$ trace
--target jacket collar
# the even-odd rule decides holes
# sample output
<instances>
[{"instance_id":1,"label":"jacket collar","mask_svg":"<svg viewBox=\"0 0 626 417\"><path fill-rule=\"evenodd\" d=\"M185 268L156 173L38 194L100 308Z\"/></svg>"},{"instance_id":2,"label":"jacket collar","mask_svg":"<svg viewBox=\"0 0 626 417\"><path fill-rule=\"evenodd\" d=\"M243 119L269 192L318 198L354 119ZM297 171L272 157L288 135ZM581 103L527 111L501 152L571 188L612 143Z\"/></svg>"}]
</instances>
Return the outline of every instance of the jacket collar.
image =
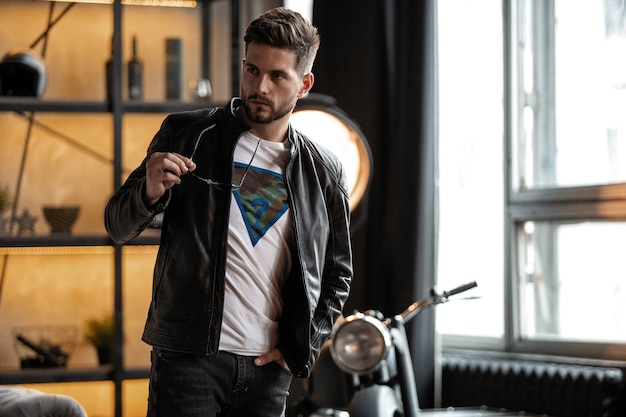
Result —
<instances>
[{"instance_id":1,"label":"jacket collar","mask_svg":"<svg viewBox=\"0 0 626 417\"><path fill-rule=\"evenodd\" d=\"M231 118L237 120L240 124L248 127L244 122L240 120L236 113L236 111L239 107L243 105L242 99L239 97L233 97L224 107L225 113ZM289 122L287 136L288 134L288 139L291 145L290 150L291 155L294 155L299 147L301 139L301 133L294 128Z\"/></svg>"},{"instance_id":2,"label":"jacket collar","mask_svg":"<svg viewBox=\"0 0 626 417\"><path fill-rule=\"evenodd\" d=\"M229 115L233 117L238 119L236 112L237 108L238 108L242 106L242 102L241 98L237 97L234 97L226 104L225 109Z\"/></svg>"}]
</instances>

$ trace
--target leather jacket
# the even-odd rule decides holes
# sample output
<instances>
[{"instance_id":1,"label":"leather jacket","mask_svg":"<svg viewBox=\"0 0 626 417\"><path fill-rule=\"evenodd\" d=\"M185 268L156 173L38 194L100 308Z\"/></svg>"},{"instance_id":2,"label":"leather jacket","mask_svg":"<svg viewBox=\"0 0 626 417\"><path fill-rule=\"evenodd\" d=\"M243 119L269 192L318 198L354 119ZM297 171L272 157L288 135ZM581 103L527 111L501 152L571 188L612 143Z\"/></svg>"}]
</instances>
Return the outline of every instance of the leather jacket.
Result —
<instances>
[{"instance_id":1,"label":"leather jacket","mask_svg":"<svg viewBox=\"0 0 626 417\"><path fill-rule=\"evenodd\" d=\"M189 157L198 143L194 158L196 175L229 184L232 176L234 150L240 136L250 128L236 117L234 111L241 101L237 97L223 107L182 112L168 115L149 146L146 158L109 201L105 210L105 227L115 243L122 244L137 236L154 221L156 213L164 212L159 249L155 263L151 301L142 339L151 346L182 352L213 355L217 353L223 312L225 266L231 193L198 180L190 175L182 175L180 184L174 186L152 207L147 207L143 200L147 158L154 152L175 152ZM278 347L295 377L308 377L323 344L327 340L348 296L353 273L349 223L349 199L342 166L336 157L295 130L289 125L288 137L291 145L290 155L284 171L296 244L292 251L292 268L283 286L283 311L279 324Z\"/></svg>"}]
</instances>

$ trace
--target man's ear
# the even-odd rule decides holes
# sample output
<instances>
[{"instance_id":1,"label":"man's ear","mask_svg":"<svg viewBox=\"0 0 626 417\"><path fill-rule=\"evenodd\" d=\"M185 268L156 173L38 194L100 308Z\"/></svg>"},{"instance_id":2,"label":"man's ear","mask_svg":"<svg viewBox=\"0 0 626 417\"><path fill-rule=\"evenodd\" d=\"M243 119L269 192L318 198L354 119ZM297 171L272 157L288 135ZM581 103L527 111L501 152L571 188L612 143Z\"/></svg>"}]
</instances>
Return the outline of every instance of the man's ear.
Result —
<instances>
[{"instance_id":1,"label":"man's ear","mask_svg":"<svg viewBox=\"0 0 626 417\"><path fill-rule=\"evenodd\" d=\"M313 73L309 72L309 73L305 74L302 81L302 85L298 95L298 99L303 97L310 91L313 86L314 82L314 77Z\"/></svg>"}]
</instances>

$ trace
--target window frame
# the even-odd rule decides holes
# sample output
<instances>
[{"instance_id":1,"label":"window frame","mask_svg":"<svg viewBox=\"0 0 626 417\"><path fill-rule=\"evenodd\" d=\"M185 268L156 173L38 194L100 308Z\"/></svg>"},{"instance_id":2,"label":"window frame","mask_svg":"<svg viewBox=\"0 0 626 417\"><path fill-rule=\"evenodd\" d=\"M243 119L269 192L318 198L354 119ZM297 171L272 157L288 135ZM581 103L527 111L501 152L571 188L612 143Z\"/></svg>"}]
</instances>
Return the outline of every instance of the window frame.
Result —
<instances>
[{"instance_id":1,"label":"window frame","mask_svg":"<svg viewBox=\"0 0 626 417\"><path fill-rule=\"evenodd\" d=\"M519 184L515 184L518 159L514 147L522 133L521 123L526 100L538 100L537 94L524 98L522 68L524 64L518 47L525 2L533 2L533 30L537 32L541 41L533 41L533 50L538 51L540 57L534 56L536 63L533 67L533 83L540 85L542 102L534 107L535 125L532 150L536 150L538 142L542 146L555 148L556 135L555 120L555 37L553 23L555 19L555 0L503 0L504 22L505 93L507 97L504 103L505 124L504 147L509 163L505 170L505 194L508 200L505 205L505 245L507 270L505 274L505 312L505 350L518 353L546 354L617 360L626 360L626 344L562 341L525 340L521 338L521 307L518 271L518 258L517 231L519 226L527 221L594 220L626 220L626 183L591 185L572 187L526 188ZM537 112L536 107L550 109L546 112Z\"/></svg>"},{"instance_id":2,"label":"window frame","mask_svg":"<svg viewBox=\"0 0 626 417\"><path fill-rule=\"evenodd\" d=\"M611 220L626 221L626 182L620 183L566 187L525 188L520 186L517 154L514 148L521 134L524 106L523 101L530 98L523 96L522 58L517 45L522 23L525 2L533 2L534 18L542 24L535 30L543 31L542 37L549 40L539 48L543 56L539 63L544 75L534 67L533 78L541 83L544 91L552 92L542 98L542 105L551 109L548 114L536 114L536 122L543 126L540 135L532 139L542 142L543 146L554 146L555 138L555 50L553 25L555 0L502 0L503 26L503 68L504 90L503 104L504 124L503 138L504 166L504 250L504 335L502 339L497 338L441 334L441 345L446 350L485 350L516 354L546 355L574 358L582 360L626 361L626 343L606 343L563 341L524 340L521 336L521 308L518 272L518 250L516 229L526 221Z\"/></svg>"}]
</instances>

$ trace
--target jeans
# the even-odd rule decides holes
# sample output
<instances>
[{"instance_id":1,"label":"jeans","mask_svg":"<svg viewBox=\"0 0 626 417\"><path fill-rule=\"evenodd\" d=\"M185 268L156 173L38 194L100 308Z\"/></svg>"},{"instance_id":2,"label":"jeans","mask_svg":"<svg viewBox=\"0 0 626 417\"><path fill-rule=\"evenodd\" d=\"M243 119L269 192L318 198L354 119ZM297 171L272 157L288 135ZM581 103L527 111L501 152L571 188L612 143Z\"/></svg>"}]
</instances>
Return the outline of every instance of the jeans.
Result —
<instances>
[{"instance_id":1,"label":"jeans","mask_svg":"<svg viewBox=\"0 0 626 417\"><path fill-rule=\"evenodd\" d=\"M275 361L260 367L253 364L254 357L242 356L220 351L217 356L194 355L153 348L151 356L152 364L149 388L147 417L217 417L236 416L279 417L284 415L287 398L292 376Z\"/></svg>"}]
</instances>

